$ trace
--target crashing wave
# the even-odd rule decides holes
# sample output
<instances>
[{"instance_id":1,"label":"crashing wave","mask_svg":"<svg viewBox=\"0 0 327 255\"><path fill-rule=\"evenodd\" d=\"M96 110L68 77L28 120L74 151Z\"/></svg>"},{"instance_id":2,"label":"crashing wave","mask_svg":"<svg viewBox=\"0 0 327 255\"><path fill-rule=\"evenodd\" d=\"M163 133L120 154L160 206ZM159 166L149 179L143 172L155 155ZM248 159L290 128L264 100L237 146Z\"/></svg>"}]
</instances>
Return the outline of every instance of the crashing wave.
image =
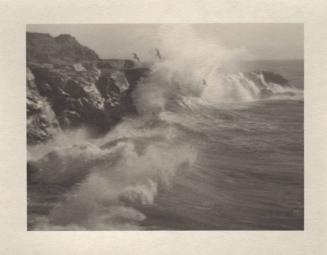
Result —
<instances>
[{"instance_id":1,"label":"crashing wave","mask_svg":"<svg viewBox=\"0 0 327 255\"><path fill-rule=\"evenodd\" d=\"M278 74L272 72L262 71L255 71L251 72L247 72L245 73L241 72L237 74L222 74L222 86L225 87L224 91L220 97L220 101L229 101L238 102L251 101L272 98L276 98L279 96L287 96L290 98L302 95L301 94L301 91L293 86L282 76Z\"/></svg>"},{"instance_id":2,"label":"crashing wave","mask_svg":"<svg viewBox=\"0 0 327 255\"><path fill-rule=\"evenodd\" d=\"M29 148L28 176L29 216L29 229L66 229L70 230L91 229L95 230L106 229L130 229L141 228L142 223L146 218L143 208L155 204L155 200L161 190L169 188L175 175L179 171L192 170L197 160L197 152L190 142L179 137L179 130L176 123L186 126L198 119L191 115L197 113L197 103L204 103L209 106L227 102L245 102L285 96L291 98L301 95L301 92L288 83L286 79L277 74L261 71L242 73L231 73L220 71L224 64L223 59L230 61L234 60L235 53L202 40L198 40L190 30L185 28L174 31L161 30L163 40L161 48L166 58L154 65L147 77L140 80L131 95L138 114L134 118L126 119L103 137L90 139L87 135L77 138L68 133L36 148ZM189 116L190 122L185 118L180 120L183 115Z\"/></svg>"}]
</instances>

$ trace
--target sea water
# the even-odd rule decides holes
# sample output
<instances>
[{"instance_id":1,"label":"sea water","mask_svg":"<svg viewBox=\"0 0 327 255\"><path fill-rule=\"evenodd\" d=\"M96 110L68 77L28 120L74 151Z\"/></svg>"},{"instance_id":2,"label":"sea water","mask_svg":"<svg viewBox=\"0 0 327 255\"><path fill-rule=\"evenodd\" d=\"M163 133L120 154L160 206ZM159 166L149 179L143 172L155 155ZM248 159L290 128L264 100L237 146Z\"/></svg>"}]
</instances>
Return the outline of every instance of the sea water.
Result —
<instances>
[{"instance_id":1,"label":"sea water","mask_svg":"<svg viewBox=\"0 0 327 255\"><path fill-rule=\"evenodd\" d=\"M185 77L184 69L173 73L166 69L167 64L154 69L151 75L139 84L133 95L140 116L126 118L116 128L100 138L90 138L82 129L64 133L51 142L29 149L29 166L38 170L37 177L28 182L28 229L56 230L218 230L303 229L303 214L304 210L303 191L304 176L303 161L304 146L303 113L303 61L253 61L245 63L238 73L212 77L212 72L207 74L206 87L199 80L192 82L196 76ZM244 73L253 70L264 70L279 73L291 82L287 89L277 84L268 84L275 94L267 98L256 97L257 84L250 80L244 81Z\"/></svg>"}]
</instances>

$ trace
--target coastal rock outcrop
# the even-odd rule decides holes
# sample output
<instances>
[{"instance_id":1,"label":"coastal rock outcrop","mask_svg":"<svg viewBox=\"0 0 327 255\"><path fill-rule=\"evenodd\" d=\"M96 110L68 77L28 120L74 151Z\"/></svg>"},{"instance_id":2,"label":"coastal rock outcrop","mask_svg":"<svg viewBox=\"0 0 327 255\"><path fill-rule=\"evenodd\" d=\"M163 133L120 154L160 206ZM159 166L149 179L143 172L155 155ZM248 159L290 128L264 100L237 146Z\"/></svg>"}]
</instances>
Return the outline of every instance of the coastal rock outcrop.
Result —
<instances>
[{"instance_id":1,"label":"coastal rock outcrop","mask_svg":"<svg viewBox=\"0 0 327 255\"><path fill-rule=\"evenodd\" d=\"M34 144L51 138L58 130L82 126L89 126L99 131L104 131L109 129L118 122L120 118L135 111L133 104L129 96L139 79L147 73L148 69L136 67L132 60L101 60L95 52L78 43L76 39L69 35L61 35L54 38L47 34L33 33L27 33L27 69L26 73L27 91L27 138L28 144Z\"/></svg>"},{"instance_id":2,"label":"coastal rock outcrop","mask_svg":"<svg viewBox=\"0 0 327 255\"><path fill-rule=\"evenodd\" d=\"M244 73L245 77L249 80L255 83L257 87L259 90L259 97L263 99L268 98L274 95L274 91L272 91L271 86L270 84L274 84L278 86L285 87L290 87L289 81L279 74L273 72L265 71L250 71L252 72L248 72ZM290 93L292 92L287 92Z\"/></svg>"},{"instance_id":3,"label":"coastal rock outcrop","mask_svg":"<svg viewBox=\"0 0 327 255\"><path fill-rule=\"evenodd\" d=\"M35 33L27 32L26 36L27 58L28 62L45 63L55 63L59 64L76 63L87 60L98 60L99 58L97 54L92 50L80 44L75 38L68 34L63 34L56 37L53 37L48 34L42 33Z\"/></svg>"},{"instance_id":4,"label":"coastal rock outcrop","mask_svg":"<svg viewBox=\"0 0 327 255\"><path fill-rule=\"evenodd\" d=\"M56 116L48 102L45 98L41 96L35 83L35 79L32 73L28 67L26 70L27 94L27 139L28 143L36 143L44 141L52 137L56 131L59 125Z\"/></svg>"},{"instance_id":5,"label":"coastal rock outcrop","mask_svg":"<svg viewBox=\"0 0 327 255\"><path fill-rule=\"evenodd\" d=\"M26 38L27 45L26 49L27 63L26 75L27 93L27 144L35 144L50 139L60 130L85 126L90 127L98 133L105 132L118 123L121 118L127 115L136 113L131 94L140 79L147 76L150 69L140 63L127 59L102 59L92 50L82 45L71 35L66 34L53 37L48 34L36 33L27 33ZM289 81L280 75L272 72L262 71L243 72L237 79L247 89L255 99L263 99L279 93L294 93L291 91L285 91L283 87L289 87Z\"/></svg>"}]
</instances>

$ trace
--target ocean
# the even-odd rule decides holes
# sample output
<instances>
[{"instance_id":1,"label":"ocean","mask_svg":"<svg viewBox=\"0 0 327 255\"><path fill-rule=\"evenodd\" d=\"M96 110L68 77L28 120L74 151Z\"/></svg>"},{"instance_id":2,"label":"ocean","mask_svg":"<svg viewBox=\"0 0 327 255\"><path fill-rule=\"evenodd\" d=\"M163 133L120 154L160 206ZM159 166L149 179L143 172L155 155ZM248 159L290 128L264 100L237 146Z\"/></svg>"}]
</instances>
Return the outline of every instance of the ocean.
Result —
<instances>
[{"instance_id":1,"label":"ocean","mask_svg":"<svg viewBox=\"0 0 327 255\"><path fill-rule=\"evenodd\" d=\"M303 125L304 103L303 97L304 83L303 60L283 61L272 60L268 61L252 61L241 64L238 73L217 74L217 70L211 67L203 72L188 74L189 68L183 69L170 63L155 68L148 78L141 81L133 95L139 116L127 117L116 127L103 136L95 138L88 136L88 132L82 129L63 133L49 143L28 148L30 165L42 169L36 182L28 182L28 229L33 230L302 230L304 226L304 133ZM267 80L267 75L260 73L246 74L258 69L279 74L289 80L288 86ZM261 96L262 87L270 94Z\"/></svg>"}]
</instances>

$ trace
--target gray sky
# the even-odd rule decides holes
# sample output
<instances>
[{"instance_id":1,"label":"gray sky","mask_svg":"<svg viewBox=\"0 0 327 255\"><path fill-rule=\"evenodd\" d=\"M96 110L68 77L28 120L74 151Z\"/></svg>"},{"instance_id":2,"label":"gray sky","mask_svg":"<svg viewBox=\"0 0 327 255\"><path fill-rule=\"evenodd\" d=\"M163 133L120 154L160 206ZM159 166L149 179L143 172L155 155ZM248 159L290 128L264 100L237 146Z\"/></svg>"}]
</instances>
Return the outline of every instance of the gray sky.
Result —
<instances>
[{"instance_id":1,"label":"gray sky","mask_svg":"<svg viewBox=\"0 0 327 255\"><path fill-rule=\"evenodd\" d=\"M209 39L220 44L229 49L236 49L240 48L249 52L252 58L259 59L303 59L303 49L304 37L302 24L279 24L281 23L270 24L266 23L240 24L195 24L191 26L199 38ZM154 54L154 48L159 46L159 24L82 24L77 25L27 25L27 31L32 32L39 32L50 33L53 37L64 33L68 33L75 37L80 43L94 50L103 58L131 58L133 52L137 52L142 59L152 59Z\"/></svg>"}]
</instances>

